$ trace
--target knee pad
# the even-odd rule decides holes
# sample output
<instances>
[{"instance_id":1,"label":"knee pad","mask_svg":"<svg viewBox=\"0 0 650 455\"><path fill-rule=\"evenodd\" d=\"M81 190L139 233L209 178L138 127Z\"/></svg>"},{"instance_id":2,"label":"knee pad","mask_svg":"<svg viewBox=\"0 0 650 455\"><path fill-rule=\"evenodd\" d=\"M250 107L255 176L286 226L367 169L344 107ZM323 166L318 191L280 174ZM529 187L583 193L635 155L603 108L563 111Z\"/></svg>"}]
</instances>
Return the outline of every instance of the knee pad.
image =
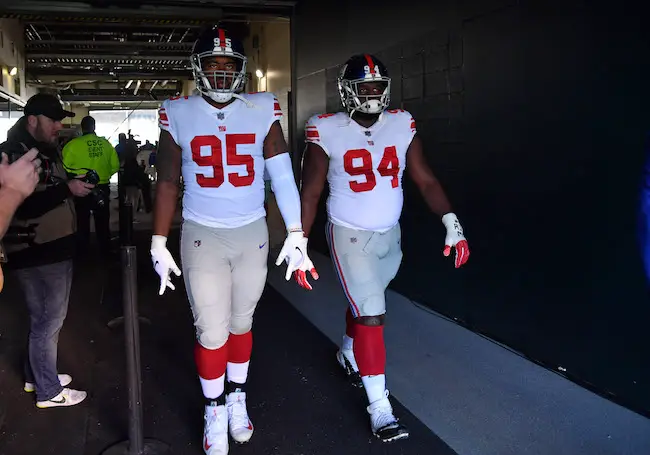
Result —
<instances>
[{"instance_id":1,"label":"knee pad","mask_svg":"<svg viewBox=\"0 0 650 455\"><path fill-rule=\"evenodd\" d=\"M250 316L238 316L232 315L230 322L230 334L241 335L245 334L251 331L252 327L253 319L252 313Z\"/></svg>"},{"instance_id":2,"label":"knee pad","mask_svg":"<svg viewBox=\"0 0 650 455\"><path fill-rule=\"evenodd\" d=\"M218 349L225 345L228 339L229 333L227 329L204 329L202 330L197 327L197 339L200 345L207 349L212 350Z\"/></svg>"},{"instance_id":3,"label":"knee pad","mask_svg":"<svg viewBox=\"0 0 650 455\"><path fill-rule=\"evenodd\" d=\"M384 294L373 294L360 301L358 305L359 313L357 317L371 316L384 315L386 307Z\"/></svg>"}]
</instances>

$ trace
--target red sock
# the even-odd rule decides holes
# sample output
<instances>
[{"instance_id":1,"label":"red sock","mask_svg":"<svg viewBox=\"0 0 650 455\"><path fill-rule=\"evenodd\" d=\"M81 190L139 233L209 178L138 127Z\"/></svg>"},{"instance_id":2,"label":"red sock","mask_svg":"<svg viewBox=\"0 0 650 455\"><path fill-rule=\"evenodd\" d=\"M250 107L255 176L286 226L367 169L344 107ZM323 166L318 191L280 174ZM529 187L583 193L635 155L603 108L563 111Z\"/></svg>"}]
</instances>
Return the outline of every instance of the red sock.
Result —
<instances>
[{"instance_id":1,"label":"red sock","mask_svg":"<svg viewBox=\"0 0 650 455\"><path fill-rule=\"evenodd\" d=\"M247 381L253 341L251 330L245 334L237 335L230 333L228 341L229 347L227 369L227 378L229 386L229 391L234 391L237 387L243 392L243 386ZM237 384L236 388L233 384Z\"/></svg>"},{"instance_id":2,"label":"red sock","mask_svg":"<svg viewBox=\"0 0 650 455\"><path fill-rule=\"evenodd\" d=\"M383 334L384 326L367 326L360 324L356 324L353 348L354 355L358 366L360 375L365 376L385 374L386 354Z\"/></svg>"},{"instance_id":3,"label":"red sock","mask_svg":"<svg viewBox=\"0 0 650 455\"><path fill-rule=\"evenodd\" d=\"M230 334L228 340L228 363L244 363L249 361L251 356L253 340L252 331L249 331L240 335Z\"/></svg>"},{"instance_id":4,"label":"red sock","mask_svg":"<svg viewBox=\"0 0 650 455\"><path fill-rule=\"evenodd\" d=\"M346 335L350 338L354 339L355 332L354 330L357 324L349 306L348 307L346 313Z\"/></svg>"},{"instance_id":5,"label":"red sock","mask_svg":"<svg viewBox=\"0 0 650 455\"><path fill-rule=\"evenodd\" d=\"M224 395L225 374L227 361L228 351L227 343L223 346L215 350L207 349L196 342L194 354L195 354L195 361L199 375L202 389L204 396L211 400L217 400Z\"/></svg>"},{"instance_id":6,"label":"red sock","mask_svg":"<svg viewBox=\"0 0 650 455\"><path fill-rule=\"evenodd\" d=\"M202 346L197 342L195 346L195 361L200 378L211 380L212 379L217 379L225 374L228 356L228 343L217 349L211 350Z\"/></svg>"}]
</instances>

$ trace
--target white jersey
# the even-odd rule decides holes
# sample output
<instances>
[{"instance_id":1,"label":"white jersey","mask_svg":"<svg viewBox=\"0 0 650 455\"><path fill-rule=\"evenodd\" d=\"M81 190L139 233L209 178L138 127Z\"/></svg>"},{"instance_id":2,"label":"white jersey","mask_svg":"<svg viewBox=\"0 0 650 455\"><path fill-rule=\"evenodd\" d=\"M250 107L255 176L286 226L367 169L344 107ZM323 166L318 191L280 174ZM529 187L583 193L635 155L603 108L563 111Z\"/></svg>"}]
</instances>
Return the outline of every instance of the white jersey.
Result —
<instances>
[{"instance_id":1,"label":"white jersey","mask_svg":"<svg viewBox=\"0 0 650 455\"><path fill-rule=\"evenodd\" d=\"M265 197L263 144L272 124L283 117L277 98L271 93L242 94L252 105L237 99L222 109L215 108L200 96L176 97L165 101L159 111L159 127L170 133L176 143L182 150L182 172L184 187L182 218L207 226L219 228L235 228L249 224L265 216L264 201Z\"/></svg>"},{"instance_id":2,"label":"white jersey","mask_svg":"<svg viewBox=\"0 0 650 455\"><path fill-rule=\"evenodd\" d=\"M369 128L362 127L345 113L327 114L312 117L307 123L305 132L306 141L319 145L329 157L328 179L330 190L327 206L329 220L334 224L352 229L385 232L397 224L401 215L403 204L402 176L406 165L406 152L416 132L415 123L409 112L399 109L385 111L374 125Z\"/></svg>"}]
</instances>

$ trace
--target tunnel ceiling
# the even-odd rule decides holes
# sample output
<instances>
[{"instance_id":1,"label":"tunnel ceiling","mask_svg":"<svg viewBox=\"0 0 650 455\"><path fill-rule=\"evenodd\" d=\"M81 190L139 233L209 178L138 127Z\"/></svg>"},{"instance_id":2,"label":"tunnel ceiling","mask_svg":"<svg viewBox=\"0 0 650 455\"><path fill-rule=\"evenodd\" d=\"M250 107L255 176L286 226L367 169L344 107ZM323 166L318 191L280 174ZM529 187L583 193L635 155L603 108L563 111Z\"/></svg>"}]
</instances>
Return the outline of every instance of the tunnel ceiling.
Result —
<instances>
[{"instance_id":1,"label":"tunnel ceiling","mask_svg":"<svg viewBox=\"0 0 650 455\"><path fill-rule=\"evenodd\" d=\"M26 82L47 90L58 91L64 101L90 103L102 101L153 101L175 95L181 91L182 81L189 79L191 75L188 57L194 41L203 28L222 23L234 34L243 39L247 37L251 22L287 21L294 1L232 1L158 0L154 1L92 0L75 2L16 0L1 0L0 17L18 19L23 23L25 36Z\"/></svg>"}]
</instances>

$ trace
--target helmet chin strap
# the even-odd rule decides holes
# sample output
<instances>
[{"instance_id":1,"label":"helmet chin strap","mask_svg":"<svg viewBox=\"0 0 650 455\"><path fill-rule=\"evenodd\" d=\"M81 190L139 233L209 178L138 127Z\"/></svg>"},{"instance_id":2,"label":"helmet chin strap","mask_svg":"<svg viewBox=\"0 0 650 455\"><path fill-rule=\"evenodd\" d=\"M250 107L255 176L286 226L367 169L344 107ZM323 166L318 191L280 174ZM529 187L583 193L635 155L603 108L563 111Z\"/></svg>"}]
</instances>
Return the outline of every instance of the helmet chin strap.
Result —
<instances>
[{"instance_id":1,"label":"helmet chin strap","mask_svg":"<svg viewBox=\"0 0 650 455\"><path fill-rule=\"evenodd\" d=\"M248 107L253 108L258 107L254 103L239 94L230 92L227 93L208 91L208 96L214 101L218 103L225 103L229 102L233 98L239 99L244 102Z\"/></svg>"},{"instance_id":2,"label":"helmet chin strap","mask_svg":"<svg viewBox=\"0 0 650 455\"><path fill-rule=\"evenodd\" d=\"M232 96L233 97L238 99L242 101L250 108L256 108L257 106L249 100L239 94L233 93Z\"/></svg>"}]
</instances>

